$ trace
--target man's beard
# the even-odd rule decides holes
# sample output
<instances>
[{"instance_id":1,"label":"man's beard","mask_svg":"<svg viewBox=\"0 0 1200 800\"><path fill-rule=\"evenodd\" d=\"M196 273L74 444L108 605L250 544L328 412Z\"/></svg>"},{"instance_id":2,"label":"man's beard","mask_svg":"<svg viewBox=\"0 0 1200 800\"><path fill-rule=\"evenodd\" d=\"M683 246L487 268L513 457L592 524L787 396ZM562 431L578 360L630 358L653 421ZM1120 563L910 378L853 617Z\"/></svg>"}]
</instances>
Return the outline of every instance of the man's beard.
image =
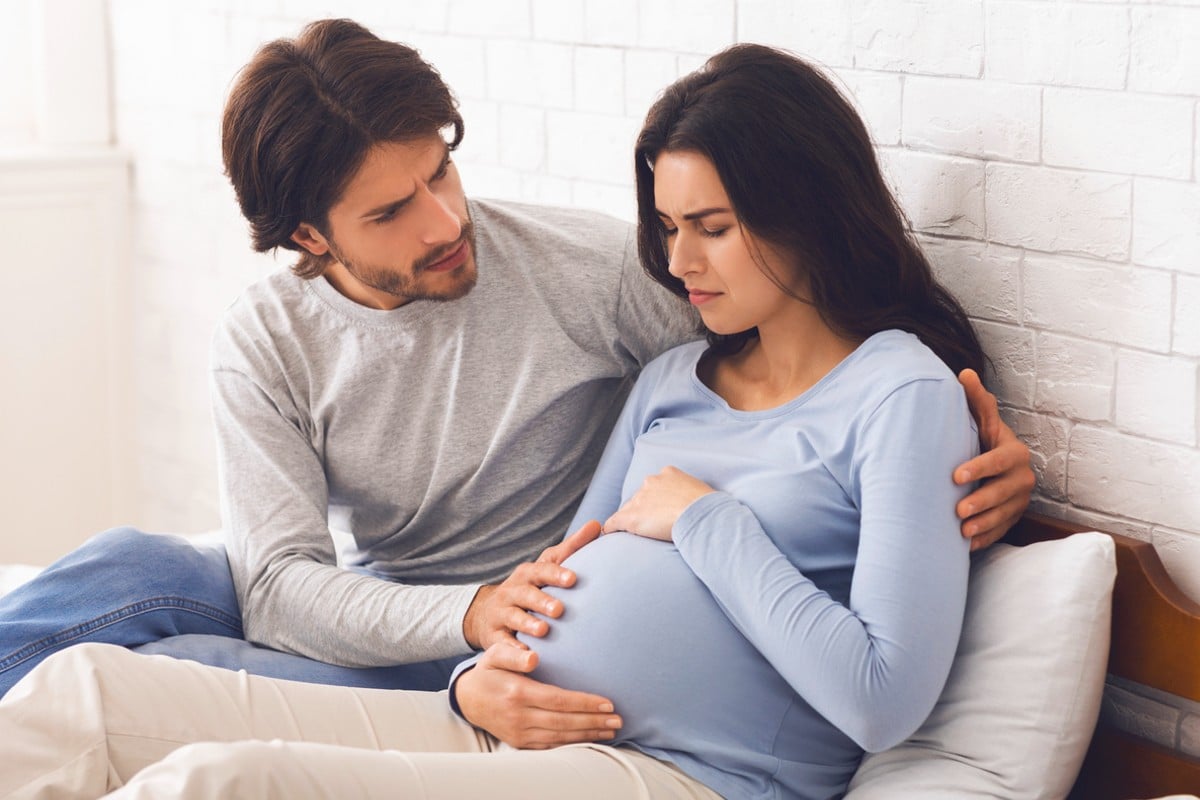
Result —
<instances>
[{"instance_id":1,"label":"man's beard","mask_svg":"<svg viewBox=\"0 0 1200 800\"><path fill-rule=\"evenodd\" d=\"M401 299L407 302L415 300L450 301L460 299L470 292L477 280L477 272L473 271L470 275L449 287L439 290L422 289L419 285L422 272L430 266L442 260L455 251L465 242L468 246L471 260L476 257L475 234L472 220L463 220L461 236L458 240L419 259L405 272L355 263L342 256L336 242L328 238L330 254L342 264L350 275L368 287ZM456 269L464 270L469 261Z\"/></svg>"}]
</instances>

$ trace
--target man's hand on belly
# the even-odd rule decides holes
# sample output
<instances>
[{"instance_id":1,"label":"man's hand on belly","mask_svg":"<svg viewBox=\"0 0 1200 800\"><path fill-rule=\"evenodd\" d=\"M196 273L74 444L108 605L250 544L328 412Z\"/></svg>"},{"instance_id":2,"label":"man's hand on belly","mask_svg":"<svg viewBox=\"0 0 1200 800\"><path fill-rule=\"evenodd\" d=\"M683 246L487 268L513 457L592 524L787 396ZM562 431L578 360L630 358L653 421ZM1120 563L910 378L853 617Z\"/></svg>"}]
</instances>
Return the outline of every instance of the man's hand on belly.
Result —
<instances>
[{"instance_id":1,"label":"man's hand on belly","mask_svg":"<svg viewBox=\"0 0 1200 800\"><path fill-rule=\"evenodd\" d=\"M457 703L467 721L512 746L523 749L546 749L564 744L611 740L622 724L621 718L613 712L613 702L601 696L566 690L533 680L526 675L537 666L537 653L501 642L490 646L474 667L459 676L454 687Z\"/></svg>"},{"instance_id":2,"label":"man's hand on belly","mask_svg":"<svg viewBox=\"0 0 1200 800\"><path fill-rule=\"evenodd\" d=\"M519 632L536 637L544 636L549 631L549 622L530 615L531 610L552 618L561 616L563 609L561 601L540 590L543 586L571 587L577 578L573 572L560 566L565 559L596 538L600 533L599 523L589 522L558 545L545 549L536 562L520 564L503 583L495 586L488 585L480 588L464 616L463 633L468 644L477 649L487 649L498 641L523 648L513 634Z\"/></svg>"}]
</instances>

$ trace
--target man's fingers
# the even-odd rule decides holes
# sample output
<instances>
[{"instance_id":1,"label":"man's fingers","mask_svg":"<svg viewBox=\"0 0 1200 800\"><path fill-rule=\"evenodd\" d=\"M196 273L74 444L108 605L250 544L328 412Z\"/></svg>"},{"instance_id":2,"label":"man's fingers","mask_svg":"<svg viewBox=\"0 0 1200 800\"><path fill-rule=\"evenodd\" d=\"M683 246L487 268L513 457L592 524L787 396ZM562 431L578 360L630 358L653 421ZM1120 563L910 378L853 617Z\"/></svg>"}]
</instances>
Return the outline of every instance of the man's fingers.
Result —
<instances>
[{"instance_id":1,"label":"man's fingers","mask_svg":"<svg viewBox=\"0 0 1200 800\"><path fill-rule=\"evenodd\" d=\"M973 369L965 369L958 374L959 383L963 386L971 413L975 419L981 435L981 443L987 448L994 447L998 440L1001 424L996 396L985 389L978 374Z\"/></svg>"},{"instance_id":2,"label":"man's fingers","mask_svg":"<svg viewBox=\"0 0 1200 800\"><path fill-rule=\"evenodd\" d=\"M511 634L520 633L536 637L544 637L549 630L549 623L543 619L534 616L519 608L509 608L503 622L504 628L497 631Z\"/></svg>"},{"instance_id":3,"label":"man's fingers","mask_svg":"<svg viewBox=\"0 0 1200 800\"><path fill-rule=\"evenodd\" d=\"M564 689L525 677L513 684L513 693L518 696L523 705L548 715L563 715L565 719L575 715L594 717L601 715L608 719L614 712L612 701L600 695ZM536 666L537 658L536 652L499 644L491 647L484 654L476 668L492 668L521 673L531 672ZM530 727L547 727L549 717L543 716L539 724ZM603 721L598 723L593 720L591 727L607 727Z\"/></svg>"},{"instance_id":4,"label":"man's fingers","mask_svg":"<svg viewBox=\"0 0 1200 800\"><path fill-rule=\"evenodd\" d=\"M962 534L970 539L972 551L987 547L1000 539L1017 520L1026 507L1024 501L1012 500L968 520L962 524Z\"/></svg>"},{"instance_id":5,"label":"man's fingers","mask_svg":"<svg viewBox=\"0 0 1200 800\"><path fill-rule=\"evenodd\" d=\"M510 631L497 631L493 640L489 645L494 644L500 644L522 650L530 650L528 646L516 639L515 635Z\"/></svg>"},{"instance_id":6,"label":"man's fingers","mask_svg":"<svg viewBox=\"0 0 1200 800\"><path fill-rule=\"evenodd\" d=\"M514 644L509 644L503 641L498 642L488 647L475 668L491 668L513 672L522 673L532 672L536 667L538 660L536 652L516 646L514 638Z\"/></svg>"},{"instance_id":7,"label":"man's fingers","mask_svg":"<svg viewBox=\"0 0 1200 800\"><path fill-rule=\"evenodd\" d=\"M505 742L518 748L541 749L569 743L610 740L623 723L610 700L590 693L564 690L535 680L525 675L537 665L537 654L500 643L488 648L474 668L462 674L456 684L459 702L464 716L472 723L490 732Z\"/></svg>"},{"instance_id":8,"label":"man's fingers","mask_svg":"<svg viewBox=\"0 0 1200 800\"><path fill-rule=\"evenodd\" d=\"M619 715L612 713L559 712L540 709L531 709L526 719L528 728L565 733L582 732L593 734L600 732L611 732L619 729L623 723Z\"/></svg>"},{"instance_id":9,"label":"man's fingers","mask_svg":"<svg viewBox=\"0 0 1200 800\"><path fill-rule=\"evenodd\" d=\"M592 520L585 524L578 530L566 537L563 542L545 550L538 559L539 563L545 562L560 564L573 554L600 536L601 530L599 522Z\"/></svg>"},{"instance_id":10,"label":"man's fingers","mask_svg":"<svg viewBox=\"0 0 1200 800\"><path fill-rule=\"evenodd\" d=\"M509 587L502 587L500 599L516 613L521 613L521 609L534 612L556 618L562 614L563 605L560 600L532 585L517 585ZM515 629L522 629L509 625Z\"/></svg>"},{"instance_id":11,"label":"man's fingers","mask_svg":"<svg viewBox=\"0 0 1200 800\"><path fill-rule=\"evenodd\" d=\"M547 561L522 563L504 583L511 585L521 585L570 587L574 584L576 576L574 572L553 562Z\"/></svg>"},{"instance_id":12,"label":"man's fingers","mask_svg":"<svg viewBox=\"0 0 1200 800\"><path fill-rule=\"evenodd\" d=\"M536 682L529 690L529 698L532 704L541 709L559 714L610 714L614 711L612 702L605 697L589 693L567 690L547 684Z\"/></svg>"},{"instance_id":13,"label":"man's fingers","mask_svg":"<svg viewBox=\"0 0 1200 800\"><path fill-rule=\"evenodd\" d=\"M960 501L956 506L956 513L960 519L965 520L982 513L1006 501L1016 491L1017 487L1010 485L1008 480L998 480L985 483Z\"/></svg>"},{"instance_id":14,"label":"man's fingers","mask_svg":"<svg viewBox=\"0 0 1200 800\"><path fill-rule=\"evenodd\" d=\"M1022 460L1020 451L1025 448L1015 448L1003 447L989 450L971 459L955 469L953 477L955 483L959 485L1000 475L1021 463L1028 463L1028 454L1026 450Z\"/></svg>"}]
</instances>

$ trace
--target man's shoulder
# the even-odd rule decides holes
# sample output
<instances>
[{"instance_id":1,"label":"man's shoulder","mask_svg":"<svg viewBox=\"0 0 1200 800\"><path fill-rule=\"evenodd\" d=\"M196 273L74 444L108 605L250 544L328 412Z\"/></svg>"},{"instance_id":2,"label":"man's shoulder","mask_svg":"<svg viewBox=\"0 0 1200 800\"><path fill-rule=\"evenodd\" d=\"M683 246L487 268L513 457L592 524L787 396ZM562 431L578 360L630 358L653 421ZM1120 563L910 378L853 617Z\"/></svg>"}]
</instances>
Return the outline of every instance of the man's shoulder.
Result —
<instances>
[{"instance_id":1,"label":"man's shoulder","mask_svg":"<svg viewBox=\"0 0 1200 800\"><path fill-rule=\"evenodd\" d=\"M623 253L626 246L632 239L633 225L629 222L592 209L533 204L507 200L471 199L470 204L473 218L478 229L485 234L494 238L524 243L548 249L569 248L595 249L603 251Z\"/></svg>"},{"instance_id":2,"label":"man's shoulder","mask_svg":"<svg viewBox=\"0 0 1200 800\"><path fill-rule=\"evenodd\" d=\"M218 364L227 360L241 362L249 351L270 347L278 332L295 330L297 323L296 316L309 300L306 282L287 269L279 269L244 287L238 296L219 317L213 341L213 357Z\"/></svg>"}]
</instances>

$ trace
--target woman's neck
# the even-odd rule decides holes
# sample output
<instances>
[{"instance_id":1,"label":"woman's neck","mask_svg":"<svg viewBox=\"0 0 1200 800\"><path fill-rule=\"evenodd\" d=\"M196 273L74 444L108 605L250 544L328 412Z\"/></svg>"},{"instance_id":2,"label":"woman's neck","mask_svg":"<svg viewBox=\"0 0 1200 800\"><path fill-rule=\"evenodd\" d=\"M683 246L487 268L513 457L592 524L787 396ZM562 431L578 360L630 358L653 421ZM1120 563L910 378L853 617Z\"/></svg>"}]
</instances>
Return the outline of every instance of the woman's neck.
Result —
<instances>
[{"instance_id":1,"label":"woman's neck","mask_svg":"<svg viewBox=\"0 0 1200 800\"><path fill-rule=\"evenodd\" d=\"M860 343L837 334L814 312L759 327L759 337L751 341L737 354L716 360L707 371L710 378L705 382L732 407L741 410L765 410L785 404L811 388L851 353Z\"/></svg>"}]
</instances>

